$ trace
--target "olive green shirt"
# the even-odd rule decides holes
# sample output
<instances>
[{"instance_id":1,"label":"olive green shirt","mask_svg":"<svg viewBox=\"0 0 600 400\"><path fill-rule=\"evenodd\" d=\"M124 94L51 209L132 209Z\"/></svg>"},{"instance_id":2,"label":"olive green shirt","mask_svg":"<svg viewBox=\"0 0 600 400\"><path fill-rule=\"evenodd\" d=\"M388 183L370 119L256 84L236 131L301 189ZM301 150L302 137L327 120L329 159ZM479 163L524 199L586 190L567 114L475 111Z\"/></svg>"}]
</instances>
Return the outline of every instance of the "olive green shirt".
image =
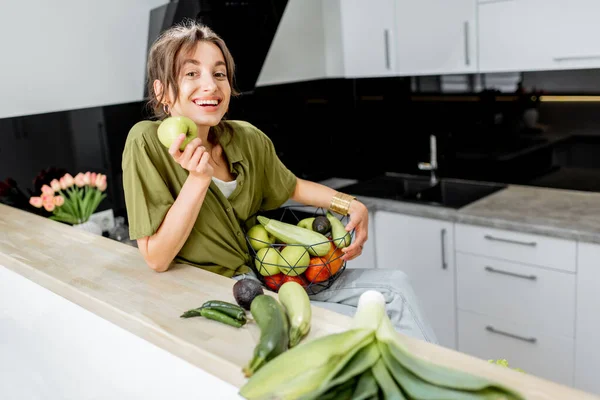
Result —
<instances>
[{"instance_id":1,"label":"olive green shirt","mask_svg":"<svg viewBox=\"0 0 600 400\"><path fill-rule=\"evenodd\" d=\"M245 222L260 210L269 210L278 208L290 198L296 185L296 177L278 158L271 140L260 130L247 122L237 121L225 121L233 129L233 135L224 135L219 139L231 171L237 180L237 187L227 200L213 181L210 185L198 215L189 215L196 220L191 233L174 261L190 264L228 277L248 272L248 266L252 262L245 237ZM158 139L157 131L160 121L141 121L132 127L127 138L122 158L123 183L131 240L154 235L181 189L189 173L177 163Z\"/></svg>"}]
</instances>

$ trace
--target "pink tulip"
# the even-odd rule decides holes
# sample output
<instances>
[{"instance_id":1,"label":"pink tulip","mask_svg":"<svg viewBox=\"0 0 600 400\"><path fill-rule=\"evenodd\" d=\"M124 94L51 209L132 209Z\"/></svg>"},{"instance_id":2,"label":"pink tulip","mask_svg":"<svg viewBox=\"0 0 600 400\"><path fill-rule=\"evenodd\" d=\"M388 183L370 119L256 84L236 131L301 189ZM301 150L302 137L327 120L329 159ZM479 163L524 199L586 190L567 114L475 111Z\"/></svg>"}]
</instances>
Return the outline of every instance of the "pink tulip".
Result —
<instances>
[{"instance_id":1,"label":"pink tulip","mask_svg":"<svg viewBox=\"0 0 600 400\"><path fill-rule=\"evenodd\" d=\"M54 202L43 202L43 207L47 210L45 211L51 212L55 209L55 205Z\"/></svg>"},{"instance_id":2,"label":"pink tulip","mask_svg":"<svg viewBox=\"0 0 600 400\"><path fill-rule=\"evenodd\" d=\"M90 184L92 187L95 186L96 181L97 177L97 173L93 172L92 174L91 172L90 180Z\"/></svg>"},{"instance_id":3,"label":"pink tulip","mask_svg":"<svg viewBox=\"0 0 600 400\"><path fill-rule=\"evenodd\" d=\"M67 188L73 186L74 182L74 178L68 173L66 174L65 174L63 178L65 179L65 183L67 187Z\"/></svg>"},{"instance_id":4,"label":"pink tulip","mask_svg":"<svg viewBox=\"0 0 600 400\"><path fill-rule=\"evenodd\" d=\"M64 199L61 195L54 197L54 204L59 207L63 205L64 203Z\"/></svg>"},{"instance_id":5,"label":"pink tulip","mask_svg":"<svg viewBox=\"0 0 600 400\"><path fill-rule=\"evenodd\" d=\"M90 185L91 181L91 173L92 172L88 171L84 174L84 181L85 185Z\"/></svg>"},{"instance_id":6,"label":"pink tulip","mask_svg":"<svg viewBox=\"0 0 600 400\"><path fill-rule=\"evenodd\" d=\"M55 201L52 199L54 198L53 194L42 194L41 197L42 202L46 203L47 202L51 202Z\"/></svg>"},{"instance_id":7,"label":"pink tulip","mask_svg":"<svg viewBox=\"0 0 600 400\"><path fill-rule=\"evenodd\" d=\"M107 179L106 175L102 174L98 174L95 185L101 192L107 189Z\"/></svg>"},{"instance_id":8,"label":"pink tulip","mask_svg":"<svg viewBox=\"0 0 600 400\"><path fill-rule=\"evenodd\" d=\"M29 203L33 206L37 208L41 208L42 206L42 198L40 197L32 197L29 199Z\"/></svg>"},{"instance_id":9,"label":"pink tulip","mask_svg":"<svg viewBox=\"0 0 600 400\"><path fill-rule=\"evenodd\" d=\"M66 190L68 186L67 186L65 177L63 177L65 176L61 177L59 182L60 186L60 187L62 190Z\"/></svg>"},{"instance_id":10,"label":"pink tulip","mask_svg":"<svg viewBox=\"0 0 600 400\"><path fill-rule=\"evenodd\" d=\"M75 183L78 187L82 187L85 186L84 175L84 174L80 172L80 173L77 174L74 179Z\"/></svg>"},{"instance_id":11,"label":"pink tulip","mask_svg":"<svg viewBox=\"0 0 600 400\"><path fill-rule=\"evenodd\" d=\"M56 179L53 179L50 183L50 185L54 192L57 192L61 190L60 182Z\"/></svg>"},{"instance_id":12,"label":"pink tulip","mask_svg":"<svg viewBox=\"0 0 600 400\"><path fill-rule=\"evenodd\" d=\"M52 195L54 194L54 190L49 186L45 184L44 184L41 189L42 193L45 194Z\"/></svg>"}]
</instances>

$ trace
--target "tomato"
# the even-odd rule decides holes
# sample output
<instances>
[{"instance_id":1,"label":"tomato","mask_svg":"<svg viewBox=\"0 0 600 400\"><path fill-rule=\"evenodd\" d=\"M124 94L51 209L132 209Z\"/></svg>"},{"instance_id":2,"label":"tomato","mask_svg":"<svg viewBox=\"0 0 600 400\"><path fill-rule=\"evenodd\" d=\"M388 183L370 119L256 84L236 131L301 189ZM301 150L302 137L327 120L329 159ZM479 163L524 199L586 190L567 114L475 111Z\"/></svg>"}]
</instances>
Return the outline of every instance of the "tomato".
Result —
<instances>
[{"instance_id":1,"label":"tomato","mask_svg":"<svg viewBox=\"0 0 600 400\"><path fill-rule=\"evenodd\" d=\"M281 273L277 274L263 277L266 285L268 288L276 292L278 291L280 287L283 283L285 274Z\"/></svg>"},{"instance_id":2,"label":"tomato","mask_svg":"<svg viewBox=\"0 0 600 400\"><path fill-rule=\"evenodd\" d=\"M306 280L303 275L296 276L284 275L283 282L284 283L290 281L294 281L298 283L302 286L306 288L308 286L308 282Z\"/></svg>"},{"instance_id":3,"label":"tomato","mask_svg":"<svg viewBox=\"0 0 600 400\"><path fill-rule=\"evenodd\" d=\"M322 282L328 279L331 275L330 271L330 267L324 257L311 257L309 265L304 274L309 283L315 283Z\"/></svg>"}]
</instances>

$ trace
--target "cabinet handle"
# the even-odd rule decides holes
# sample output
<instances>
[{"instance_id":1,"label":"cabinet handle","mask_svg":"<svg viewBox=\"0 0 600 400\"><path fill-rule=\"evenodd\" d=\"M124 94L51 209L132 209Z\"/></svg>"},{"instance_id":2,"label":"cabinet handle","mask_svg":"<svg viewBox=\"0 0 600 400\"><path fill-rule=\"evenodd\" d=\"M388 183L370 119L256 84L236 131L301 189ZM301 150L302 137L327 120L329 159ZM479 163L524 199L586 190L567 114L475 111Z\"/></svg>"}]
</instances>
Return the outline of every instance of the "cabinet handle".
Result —
<instances>
[{"instance_id":1,"label":"cabinet handle","mask_svg":"<svg viewBox=\"0 0 600 400\"><path fill-rule=\"evenodd\" d=\"M486 325L486 330L493 333L509 337L527 342L532 343L536 343L537 339L533 337L525 337L518 335L499 330L493 327L488 325L487 327Z\"/></svg>"},{"instance_id":2,"label":"cabinet handle","mask_svg":"<svg viewBox=\"0 0 600 400\"><path fill-rule=\"evenodd\" d=\"M442 269L447 269L447 265L445 251L445 240L446 230L447 229L443 228L440 233L441 237L441 245L442 265Z\"/></svg>"},{"instance_id":3,"label":"cabinet handle","mask_svg":"<svg viewBox=\"0 0 600 400\"><path fill-rule=\"evenodd\" d=\"M572 56L558 57L554 57L553 60L557 62L566 61L586 60L590 60L599 59L600 55L582 55L580 56Z\"/></svg>"},{"instance_id":4,"label":"cabinet handle","mask_svg":"<svg viewBox=\"0 0 600 400\"><path fill-rule=\"evenodd\" d=\"M470 65L470 61L469 42L469 22L465 20L464 25L464 31L465 51L465 63L467 66Z\"/></svg>"},{"instance_id":5,"label":"cabinet handle","mask_svg":"<svg viewBox=\"0 0 600 400\"><path fill-rule=\"evenodd\" d=\"M496 269L486 265L485 270L494 273L502 274L520 278L531 280L537 280L537 276L535 275L528 275L520 274L502 270Z\"/></svg>"},{"instance_id":6,"label":"cabinet handle","mask_svg":"<svg viewBox=\"0 0 600 400\"><path fill-rule=\"evenodd\" d=\"M385 57L385 61L386 69L390 70L390 60L389 41L389 31L388 29L384 29L384 33Z\"/></svg>"},{"instance_id":7,"label":"cabinet handle","mask_svg":"<svg viewBox=\"0 0 600 400\"><path fill-rule=\"evenodd\" d=\"M488 240L494 241L498 241L508 243L523 245L528 246L534 247L538 244L535 242L528 242L520 241L509 239L495 237L491 235L485 235L484 238Z\"/></svg>"}]
</instances>

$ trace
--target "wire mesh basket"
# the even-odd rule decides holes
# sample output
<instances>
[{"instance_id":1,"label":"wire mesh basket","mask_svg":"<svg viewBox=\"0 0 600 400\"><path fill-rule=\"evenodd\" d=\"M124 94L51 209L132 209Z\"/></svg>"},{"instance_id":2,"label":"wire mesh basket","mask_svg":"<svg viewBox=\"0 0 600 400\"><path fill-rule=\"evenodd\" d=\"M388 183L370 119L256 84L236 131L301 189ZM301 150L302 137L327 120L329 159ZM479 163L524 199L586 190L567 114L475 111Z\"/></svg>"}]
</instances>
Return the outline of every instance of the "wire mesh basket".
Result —
<instances>
[{"instance_id":1,"label":"wire mesh basket","mask_svg":"<svg viewBox=\"0 0 600 400\"><path fill-rule=\"evenodd\" d=\"M313 231L312 223L317 217L321 217L319 221L323 222L328 215L339 220L345 227L349 221L349 216L341 216L325 209L299 205L282 207L275 210L262 212L249 219L246 224L246 239L252 259L251 267L262 284L270 290L277 292L282 284L288 281L296 281L304 287L309 295L316 294L330 287L333 283L344 271L347 263L342 259L343 253L336 244L340 244L344 241L344 237L332 237L331 229L322 228L319 232L324 235L325 240L315 243L307 244L287 243L266 231L258 220L259 216L305 228ZM355 231L348 232L350 243L354 240ZM327 248L327 254L321 255ZM253 226L255 231L261 232L252 232Z\"/></svg>"}]
</instances>

